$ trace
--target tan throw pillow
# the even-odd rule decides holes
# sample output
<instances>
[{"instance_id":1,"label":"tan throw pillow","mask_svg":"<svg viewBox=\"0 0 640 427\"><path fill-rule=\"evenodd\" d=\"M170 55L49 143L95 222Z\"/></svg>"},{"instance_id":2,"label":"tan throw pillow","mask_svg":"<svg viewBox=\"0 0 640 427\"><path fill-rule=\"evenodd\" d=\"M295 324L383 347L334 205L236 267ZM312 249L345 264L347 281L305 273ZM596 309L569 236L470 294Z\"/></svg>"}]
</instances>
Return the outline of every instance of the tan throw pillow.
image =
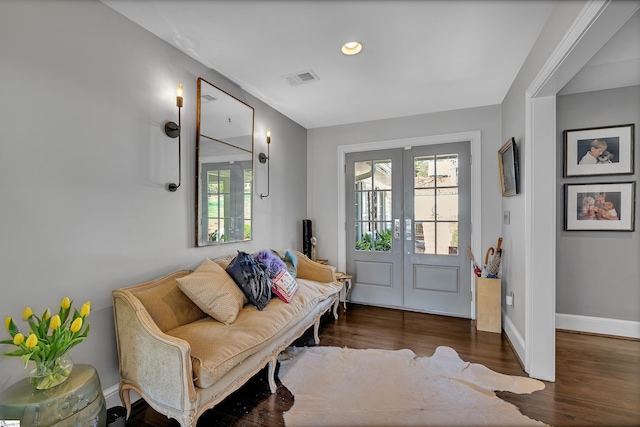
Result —
<instances>
[{"instance_id":1,"label":"tan throw pillow","mask_svg":"<svg viewBox=\"0 0 640 427\"><path fill-rule=\"evenodd\" d=\"M233 323L244 304L244 294L238 287L234 281L222 267L213 261L206 259L195 271L187 276L176 279L181 290L186 295L202 310L215 319L227 325Z\"/></svg>"},{"instance_id":2,"label":"tan throw pillow","mask_svg":"<svg viewBox=\"0 0 640 427\"><path fill-rule=\"evenodd\" d=\"M228 265L236 256L235 254L230 254L232 255L227 255L218 257L213 259L214 262L218 263L221 267L225 269Z\"/></svg>"}]
</instances>

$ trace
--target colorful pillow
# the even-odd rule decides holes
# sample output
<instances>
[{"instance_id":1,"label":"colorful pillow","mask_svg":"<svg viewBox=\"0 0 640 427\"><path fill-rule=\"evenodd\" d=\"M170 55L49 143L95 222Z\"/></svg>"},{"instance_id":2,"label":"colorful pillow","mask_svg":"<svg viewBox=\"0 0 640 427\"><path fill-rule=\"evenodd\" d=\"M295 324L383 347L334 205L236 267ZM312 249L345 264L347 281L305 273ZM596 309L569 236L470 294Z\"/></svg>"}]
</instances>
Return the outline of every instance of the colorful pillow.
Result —
<instances>
[{"instance_id":1,"label":"colorful pillow","mask_svg":"<svg viewBox=\"0 0 640 427\"><path fill-rule=\"evenodd\" d=\"M296 255L289 250L286 250L284 254L281 258L284 262L286 266L287 271L290 273L293 278L297 278L297 260L298 262Z\"/></svg>"},{"instance_id":2,"label":"colorful pillow","mask_svg":"<svg viewBox=\"0 0 640 427\"><path fill-rule=\"evenodd\" d=\"M296 280L291 275L286 269L282 269L273 279L272 290L277 296L287 303L289 303L293 297L298 287Z\"/></svg>"},{"instance_id":3,"label":"colorful pillow","mask_svg":"<svg viewBox=\"0 0 640 427\"><path fill-rule=\"evenodd\" d=\"M227 274L223 268L213 261L206 259L194 272L186 276L177 279L179 289L203 311L215 319L227 325L233 323L244 304L244 295L237 286L232 278Z\"/></svg>"},{"instance_id":4,"label":"colorful pillow","mask_svg":"<svg viewBox=\"0 0 640 427\"><path fill-rule=\"evenodd\" d=\"M270 300L271 296L271 280L268 273L268 267L247 253L240 251L231 263L227 266L226 271L234 281L247 298L251 304L255 305L259 310L263 310Z\"/></svg>"},{"instance_id":5,"label":"colorful pillow","mask_svg":"<svg viewBox=\"0 0 640 427\"><path fill-rule=\"evenodd\" d=\"M277 274L281 270L287 268L284 262L276 252L271 250L262 250L252 255L253 257L264 264L269 270L269 274L272 279Z\"/></svg>"}]
</instances>

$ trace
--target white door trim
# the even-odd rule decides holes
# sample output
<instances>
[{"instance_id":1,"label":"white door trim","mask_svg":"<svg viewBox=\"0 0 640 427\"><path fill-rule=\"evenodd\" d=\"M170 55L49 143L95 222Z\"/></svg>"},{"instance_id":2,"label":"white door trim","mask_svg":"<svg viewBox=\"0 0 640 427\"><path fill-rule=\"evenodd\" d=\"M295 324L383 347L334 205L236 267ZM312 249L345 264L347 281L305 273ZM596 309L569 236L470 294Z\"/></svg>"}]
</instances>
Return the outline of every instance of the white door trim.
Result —
<instances>
[{"instance_id":1,"label":"white door trim","mask_svg":"<svg viewBox=\"0 0 640 427\"><path fill-rule=\"evenodd\" d=\"M555 303L556 289L555 242L556 230L555 209L549 209L549 199L555 201L557 181L555 174L548 171L549 155L556 152L555 96L562 88L640 7L640 1L590 0L585 5L576 19L526 91L525 108L524 180L525 186L525 240L528 244L525 248L525 369L532 377L555 382Z\"/></svg>"},{"instance_id":2,"label":"white door trim","mask_svg":"<svg viewBox=\"0 0 640 427\"><path fill-rule=\"evenodd\" d=\"M337 147L338 182L337 195L338 193L337 215L339 227L338 232L338 269L344 271L346 267L346 218L345 209L346 205L345 182L345 157L347 153L359 152L427 145L431 145L466 141L470 141L471 159L471 220L472 224L471 233L471 248L474 253L481 253L481 233L482 224L481 215L481 131L475 131L458 133L393 140L369 142L357 144L341 145ZM474 277L472 273L472 284L473 298L471 302L471 317L475 319L475 285Z\"/></svg>"}]
</instances>

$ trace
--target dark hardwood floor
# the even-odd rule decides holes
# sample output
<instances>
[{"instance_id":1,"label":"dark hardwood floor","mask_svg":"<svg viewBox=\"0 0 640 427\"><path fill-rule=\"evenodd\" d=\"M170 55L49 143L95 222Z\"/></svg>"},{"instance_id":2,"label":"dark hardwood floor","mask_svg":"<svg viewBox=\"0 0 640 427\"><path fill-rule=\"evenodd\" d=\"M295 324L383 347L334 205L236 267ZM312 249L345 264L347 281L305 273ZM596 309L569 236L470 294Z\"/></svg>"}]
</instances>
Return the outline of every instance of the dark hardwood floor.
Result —
<instances>
[{"instance_id":1,"label":"dark hardwood floor","mask_svg":"<svg viewBox=\"0 0 640 427\"><path fill-rule=\"evenodd\" d=\"M619 339L557 331L556 383L545 382L546 388L530 395L518 395L506 392L497 392L499 397L517 406L524 415L554 426L640 426L640 341ZM359 348L401 349L409 348L419 356L431 356L437 347L442 345L454 348L463 360L482 364L495 371L506 374L526 376L506 338L500 334L476 331L472 320L356 305L350 305L347 312L340 310L340 318L335 322L332 316L324 316L322 325L320 345ZM198 427L221 426L284 426L283 415L293 404L294 398L288 390L278 382L278 391L271 395L263 370L239 390L199 419ZM180 424L156 412L140 400L135 404L127 426L146 427L174 427ZM313 344L312 335L306 334L295 345Z\"/></svg>"}]
</instances>

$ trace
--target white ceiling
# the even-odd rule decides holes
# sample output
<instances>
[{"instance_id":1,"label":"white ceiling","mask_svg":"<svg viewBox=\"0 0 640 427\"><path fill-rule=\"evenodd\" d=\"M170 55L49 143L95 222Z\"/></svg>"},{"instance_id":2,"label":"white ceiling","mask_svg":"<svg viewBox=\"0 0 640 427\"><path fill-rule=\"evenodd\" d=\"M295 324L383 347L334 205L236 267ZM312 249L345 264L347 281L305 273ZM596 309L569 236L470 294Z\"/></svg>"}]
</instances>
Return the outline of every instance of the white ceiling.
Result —
<instances>
[{"instance_id":1,"label":"white ceiling","mask_svg":"<svg viewBox=\"0 0 640 427\"><path fill-rule=\"evenodd\" d=\"M308 129L312 128L496 104L501 103L516 75L556 4L556 0L512 1L449 0L445 1L294 1L118 0L101 0L102 2L205 65L222 74L256 97ZM310 71L316 74L319 80L292 87L282 76ZM364 46L362 53L353 57L344 56L340 51L341 44L358 39Z\"/></svg>"}]
</instances>

